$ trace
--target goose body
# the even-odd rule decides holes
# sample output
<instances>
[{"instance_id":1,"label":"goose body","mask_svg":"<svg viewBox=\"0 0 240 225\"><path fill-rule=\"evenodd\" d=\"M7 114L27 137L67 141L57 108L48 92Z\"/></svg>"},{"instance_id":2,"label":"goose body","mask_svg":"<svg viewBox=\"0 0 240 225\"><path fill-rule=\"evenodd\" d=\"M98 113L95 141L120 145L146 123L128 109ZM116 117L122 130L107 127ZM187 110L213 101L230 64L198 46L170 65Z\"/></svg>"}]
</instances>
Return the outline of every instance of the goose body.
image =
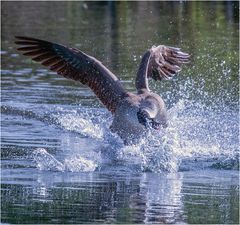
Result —
<instances>
[{"instance_id":1,"label":"goose body","mask_svg":"<svg viewBox=\"0 0 240 225\"><path fill-rule=\"evenodd\" d=\"M34 38L17 36L16 44L21 46L17 49L25 55L30 57L35 61L39 62L50 69L65 77L79 82L88 86L105 106L113 115L113 121L110 128L112 132L117 133L123 140L125 144L133 143L140 138L144 136L149 128L158 129L167 126L167 115L165 103L161 97L155 93L151 92L148 86L148 79L162 80L171 78L181 70L180 65L189 62L189 55L183 52L178 48L169 47L162 45L149 49L143 56L137 72L136 83L137 94L125 91L118 78L99 61L92 57L77 49Z\"/></svg>"},{"instance_id":2,"label":"goose body","mask_svg":"<svg viewBox=\"0 0 240 225\"><path fill-rule=\"evenodd\" d=\"M166 128L167 122L167 115L166 108L164 102L161 97L156 94L148 92L147 90L144 90L143 93L137 95L131 94L123 100L117 109L114 115L113 121L111 126L111 130L119 135L123 139L125 143L134 143L140 138L145 137L147 130L151 127L158 130L161 126ZM154 113L153 115L150 113Z\"/></svg>"}]
</instances>

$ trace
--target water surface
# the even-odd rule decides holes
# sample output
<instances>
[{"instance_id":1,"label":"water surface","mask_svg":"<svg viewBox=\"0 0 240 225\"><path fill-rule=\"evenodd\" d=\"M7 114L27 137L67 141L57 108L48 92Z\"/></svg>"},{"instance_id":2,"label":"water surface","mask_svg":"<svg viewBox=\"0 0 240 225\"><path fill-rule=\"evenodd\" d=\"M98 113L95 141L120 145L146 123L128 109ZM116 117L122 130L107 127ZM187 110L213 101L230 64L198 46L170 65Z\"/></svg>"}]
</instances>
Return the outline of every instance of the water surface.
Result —
<instances>
[{"instance_id":1,"label":"water surface","mask_svg":"<svg viewBox=\"0 0 240 225\"><path fill-rule=\"evenodd\" d=\"M3 223L202 223L239 224L239 187L238 132L239 84L238 80L239 56L239 27L238 2L75 2L2 2L2 24L1 113L1 219ZM182 72L171 81L159 82L150 82L151 90L161 95L166 102L169 112L169 127L160 133L151 131L148 137L135 146L124 146L120 139L109 132L112 117L87 87L61 77L26 58L19 55L14 44L14 35L24 35L45 39L78 48L99 59L119 77L127 90L135 91L134 83L137 67L145 51L153 45L163 44L180 47L191 55L192 63L184 67Z\"/></svg>"}]
</instances>

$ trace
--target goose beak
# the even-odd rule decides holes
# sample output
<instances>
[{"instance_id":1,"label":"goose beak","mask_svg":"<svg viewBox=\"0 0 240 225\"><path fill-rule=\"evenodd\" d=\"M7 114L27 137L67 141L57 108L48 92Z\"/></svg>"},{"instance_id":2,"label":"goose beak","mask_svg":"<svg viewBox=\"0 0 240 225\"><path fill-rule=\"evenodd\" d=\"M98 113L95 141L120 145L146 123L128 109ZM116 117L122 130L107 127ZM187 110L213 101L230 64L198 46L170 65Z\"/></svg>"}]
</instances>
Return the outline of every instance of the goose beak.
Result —
<instances>
[{"instance_id":1,"label":"goose beak","mask_svg":"<svg viewBox=\"0 0 240 225\"><path fill-rule=\"evenodd\" d=\"M156 130L160 130L161 124L155 121L154 120L153 118L150 123L152 128Z\"/></svg>"},{"instance_id":2,"label":"goose beak","mask_svg":"<svg viewBox=\"0 0 240 225\"><path fill-rule=\"evenodd\" d=\"M149 129L150 128L152 128L156 130L160 130L160 128L161 124L157 122L152 118L150 118L150 116L148 112L146 110L140 109L137 114L138 119L139 123L143 125L144 126Z\"/></svg>"},{"instance_id":3,"label":"goose beak","mask_svg":"<svg viewBox=\"0 0 240 225\"><path fill-rule=\"evenodd\" d=\"M147 128L149 123L148 124L149 116L149 115L147 111L140 109L137 113L137 117L140 124L141 124Z\"/></svg>"}]
</instances>

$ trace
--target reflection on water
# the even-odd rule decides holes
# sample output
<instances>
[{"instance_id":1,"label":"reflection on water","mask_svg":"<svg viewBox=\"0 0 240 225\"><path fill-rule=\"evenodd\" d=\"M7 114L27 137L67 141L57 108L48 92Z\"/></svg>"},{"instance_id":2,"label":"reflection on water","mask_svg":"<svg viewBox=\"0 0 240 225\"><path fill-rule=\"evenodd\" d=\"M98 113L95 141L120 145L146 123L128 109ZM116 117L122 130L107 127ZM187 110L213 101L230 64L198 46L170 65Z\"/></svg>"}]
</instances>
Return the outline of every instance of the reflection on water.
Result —
<instances>
[{"instance_id":1,"label":"reflection on water","mask_svg":"<svg viewBox=\"0 0 240 225\"><path fill-rule=\"evenodd\" d=\"M200 171L196 179L196 173L160 174L145 173L141 175L137 174L116 174L86 173L71 173L35 172L30 174L26 169L18 170L19 174L14 173L6 169L4 172L4 178L2 188L2 217L6 221L13 223L17 222L22 223L70 223L93 222L109 222L114 223L118 221L125 223L195 223L203 220L207 223L232 223L238 220L238 203L237 174L231 174L223 172ZM231 185L227 184L231 180ZM20 174L21 178L17 178Z\"/></svg>"},{"instance_id":2,"label":"reflection on water","mask_svg":"<svg viewBox=\"0 0 240 225\"><path fill-rule=\"evenodd\" d=\"M88 222L109 223L239 223L239 180L238 137L239 85L238 81L239 35L239 2L73 2L2 2L2 45L1 54L2 58L1 133L1 217L3 223L84 223ZM138 145L127 147L108 130L112 116L106 111L87 87L62 78L17 53L14 44L14 35L27 35L49 40L76 47L98 58L121 78L123 84L129 91L135 91L134 81L138 64L144 51L153 45L162 44L180 47L191 54L192 63L184 68L182 73L171 81L150 83L152 91L161 94L169 109L170 127L160 134L152 133Z\"/></svg>"}]
</instances>

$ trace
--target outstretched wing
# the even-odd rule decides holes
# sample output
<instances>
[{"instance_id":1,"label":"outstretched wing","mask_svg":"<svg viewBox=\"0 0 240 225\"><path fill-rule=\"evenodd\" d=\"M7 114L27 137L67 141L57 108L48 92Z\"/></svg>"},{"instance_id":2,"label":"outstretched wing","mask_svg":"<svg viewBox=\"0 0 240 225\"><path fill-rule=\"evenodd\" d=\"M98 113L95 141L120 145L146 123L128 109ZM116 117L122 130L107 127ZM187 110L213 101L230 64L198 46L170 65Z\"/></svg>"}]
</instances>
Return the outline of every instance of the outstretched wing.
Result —
<instances>
[{"instance_id":1,"label":"outstretched wing","mask_svg":"<svg viewBox=\"0 0 240 225\"><path fill-rule=\"evenodd\" d=\"M190 58L189 54L183 52L182 53L180 48L168 47L169 46L160 45L156 47L153 47L145 53L140 64L137 74L136 81L136 86L137 90L146 89L148 89L148 80L149 78L153 78L154 80L158 80L169 79L181 71L180 65L181 67L181 65L189 62L189 58Z\"/></svg>"},{"instance_id":2,"label":"outstretched wing","mask_svg":"<svg viewBox=\"0 0 240 225\"><path fill-rule=\"evenodd\" d=\"M21 46L18 50L24 53L23 55L31 57L33 61L39 62L43 65L49 67L49 69L58 73L58 74L70 79L81 82L83 84L89 86L96 95L107 108L110 112L114 113L119 102L126 92L121 85L120 82L116 76L104 66L101 62L77 49L73 48L69 48L62 45L57 44L33 38L17 36L16 38L18 39L15 43Z\"/></svg>"}]
</instances>

